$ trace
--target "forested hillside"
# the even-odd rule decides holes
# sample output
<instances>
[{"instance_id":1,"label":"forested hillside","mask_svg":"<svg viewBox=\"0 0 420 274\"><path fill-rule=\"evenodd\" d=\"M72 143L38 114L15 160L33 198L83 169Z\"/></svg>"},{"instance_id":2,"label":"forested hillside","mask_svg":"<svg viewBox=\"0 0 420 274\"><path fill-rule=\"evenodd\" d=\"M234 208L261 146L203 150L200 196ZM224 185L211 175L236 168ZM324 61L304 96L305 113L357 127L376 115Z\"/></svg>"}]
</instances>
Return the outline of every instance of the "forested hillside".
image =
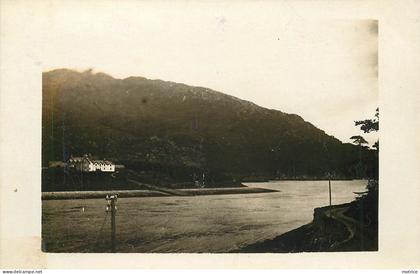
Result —
<instances>
[{"instance_id":1,"label":"forested hillside","mask_svg":"<svg viewBox=\"0 0 420 274\"><path fill-rule=\"evenodd\" d=\"M371 175L375 166L371 150L343 143L307 122L297 115L264 108L243 100L206 88L156 80L150 80L140 77L131 77L124 79L116 79L105 74L88 71L82 73L64 69L43 73L43 110L42 155L43 165L47 166L49 161L66 160L69 156L90 153L95 157L113 160L152 178L163 178L170 181L190 181L204 173L210 182L239 181L249 179L298 178L323 178L327 172L334 172L336 177L344 178L365 177Z\"/></svg>"}]
</instances>

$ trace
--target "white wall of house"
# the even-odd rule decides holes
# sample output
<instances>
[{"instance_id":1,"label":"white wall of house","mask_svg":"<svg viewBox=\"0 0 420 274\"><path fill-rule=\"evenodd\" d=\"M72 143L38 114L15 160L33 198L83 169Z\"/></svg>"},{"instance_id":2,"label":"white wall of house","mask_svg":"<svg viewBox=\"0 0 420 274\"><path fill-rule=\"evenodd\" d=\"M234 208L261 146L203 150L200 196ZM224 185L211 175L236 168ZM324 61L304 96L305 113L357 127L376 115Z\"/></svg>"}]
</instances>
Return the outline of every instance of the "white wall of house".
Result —
<instances>
[{"instance_id":1,"label":"white wall of house","mask_svg":"<svg viewBox=\"0 0 420 274\"><path fill-rule=\"evenodd\" d=\"M69 159L69 162L76 170L84 172L93 172L97 171L106 172L114 172L115 170L115 166L112 162L100 160L92 160L87 157L77 157Z\"/></svg>"},{"instance_id":2,"label":"white wall of house","mask_svg":"<svg viewBox=\"0 0 420 274\"><path fill-rule=\"evenodd\" d=\"M115 165L113 164L108 164L102 163L104 164L100 164L99 169L103 172L114 172L115 170Z\"/></svg>"}]
</instances>

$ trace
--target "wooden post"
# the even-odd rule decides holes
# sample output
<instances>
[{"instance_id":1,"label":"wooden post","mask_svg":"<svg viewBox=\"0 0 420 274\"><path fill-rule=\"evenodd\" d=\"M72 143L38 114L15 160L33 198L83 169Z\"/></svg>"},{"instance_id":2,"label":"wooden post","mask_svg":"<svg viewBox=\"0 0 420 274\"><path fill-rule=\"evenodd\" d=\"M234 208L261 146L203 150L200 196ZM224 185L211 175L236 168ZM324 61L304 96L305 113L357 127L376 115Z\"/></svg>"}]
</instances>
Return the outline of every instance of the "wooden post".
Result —
<instances>
[{"instance_id":1,"label":"wooden post","mask_svg":"<svg viewBox=\"0 0 420 274\"><path fill-rule=\"evenodd\" d=\"M114 252L115 252L116 248L115 249L116 243L116 235L115 218L115 198L111 198L111 244L112 242L111 251Z\"/></svg>"},{"instance_id":2,"label":"wooden post","mask_svg":"<svg viewBox=\"0 0 420 274\"><path fill-rule=\"evenodd\" d=\"M110 201L111 219L111 252L116 252L116 223L115 219L116 211L116 205L117 195L107 195L106 199L109 201Z\"/></svg>"},{"instance_id":3,"label":"wooden post","mask_svg":"<svg viewBox=\"0 0 420 274\"><path fill-rule=\"evenodd\" d=\"M332 204L331 189L331 175L329 175L329 214L330 216L328 217L331 217L331 208Z\"/></svg>"},{"instance_id":4,"label":"wooden post","mask_svg":"<svg viewBox=\"0 0 420 274\"><path fill-rule=\"evenodd\" d=\"M331 179L329 179L329 204L330 208L332 204L331 193Z\"/></svg>"}]
</instances>

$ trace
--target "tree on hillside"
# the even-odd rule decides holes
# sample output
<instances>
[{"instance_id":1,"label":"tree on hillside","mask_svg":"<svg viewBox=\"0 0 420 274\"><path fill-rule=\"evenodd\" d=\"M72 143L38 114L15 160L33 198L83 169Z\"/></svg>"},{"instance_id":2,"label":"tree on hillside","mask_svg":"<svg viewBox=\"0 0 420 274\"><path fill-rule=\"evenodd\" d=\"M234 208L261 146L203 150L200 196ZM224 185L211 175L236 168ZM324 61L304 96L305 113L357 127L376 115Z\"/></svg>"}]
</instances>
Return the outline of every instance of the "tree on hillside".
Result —
<instances>
[{"instance_id":1,"label":"tree on hillside","mask_svg":"<svg viewBox=\"0 0 420 274\"><path fill-rule=\"evenodd\" d=\"M353 136L349 138L353 140L353 144L354 143L359 146L363 146L364 144L368 144L368 143L362 136L358 135L357 136Z\"/></svg>"},{"instance_id":2,"label":"tree on hillside","mask_svg":"<svg viewBox=\"0 0 420 274\"><path fill-rule=\"evenodd\" d=\"M379 140L377 140L374 144L374 145L371 146L376 149L378 152L379 148Z\"/></svg>"},{"instance_id":3,"label":"tree on hillside","mask_svg":"<svg viewBox=\"0 0 420 274\"><path fill-rule=\"evenodd\" d=\"M369 133L375 131L375 132L379 130L379 108L377 108L376 111L375 115L373 119L368 119L357 121L355 121L355 126L360 126L360 129L365 133ZM377 150L379 150L379 140L378 140L374 143L373 147ZM354 136L351 138L352 139Z\"/></svg>"},{"instance_id":4,"label":"tree on hillside","mask_svg":"<svg viewBox=\"0 0 420 274\"><path fill-rule=\"evenodd\" d=\"M375 132L379 130L379 108L376 108L376 114L375 112L374 118L357 121L355 121L355 126L360 126L360 129L365 133ZM367 142L363 137L359 136L352 136L350 139L361 148L363 144L367 144ZM378 159L379 145L379 140L377 140L372 147L376 149L375 160L377 164ZM375 184L377 186L378 170L376 166L376 171L374 172Z\"/></svg>"},{"instance_id":5,"label":"tree on hillside","mask_svg":"<svg viewBox=\"0 0 420 274\"><path fill-rule=\"evenodd\" d=\"M375 116L373 119L369 119L357 121L355 121L355 125L358 126L360 126L360 129L365 132L363 133L368 133L374 131L378 131L379 129L379 108L377 108L376 111Z\"/></svg>"}]
</instances>

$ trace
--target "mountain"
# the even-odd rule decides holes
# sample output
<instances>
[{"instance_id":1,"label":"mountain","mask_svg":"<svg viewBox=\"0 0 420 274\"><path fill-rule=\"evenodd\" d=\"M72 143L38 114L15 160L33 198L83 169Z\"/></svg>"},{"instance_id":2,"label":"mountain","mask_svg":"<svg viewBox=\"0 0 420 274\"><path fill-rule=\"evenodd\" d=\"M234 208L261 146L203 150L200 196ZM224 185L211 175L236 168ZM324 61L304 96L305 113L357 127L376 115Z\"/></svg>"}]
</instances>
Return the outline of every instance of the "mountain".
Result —
<instances>
[{"instance_id":1,"label":"mountain","mask_svg":"<svg viewBox=\"0 0 420 274\"><path fill-rule=\"evenodd\" d=\"M372 151L343 143L307 122L297 115L264 108L253 103L206 88L139 77L116 79L103 73L81 72L63 69L43 73L42 153L43 167L50 161L65 160L71 155L91 154L96 157L109 159L155 178L158 174L170 181L190 181L204 173L208 180L214 182L263 178L321 178L329 171L335 172L336 176L346 178L367 176L373 172Z\"/></svg>"}]
</instances>

